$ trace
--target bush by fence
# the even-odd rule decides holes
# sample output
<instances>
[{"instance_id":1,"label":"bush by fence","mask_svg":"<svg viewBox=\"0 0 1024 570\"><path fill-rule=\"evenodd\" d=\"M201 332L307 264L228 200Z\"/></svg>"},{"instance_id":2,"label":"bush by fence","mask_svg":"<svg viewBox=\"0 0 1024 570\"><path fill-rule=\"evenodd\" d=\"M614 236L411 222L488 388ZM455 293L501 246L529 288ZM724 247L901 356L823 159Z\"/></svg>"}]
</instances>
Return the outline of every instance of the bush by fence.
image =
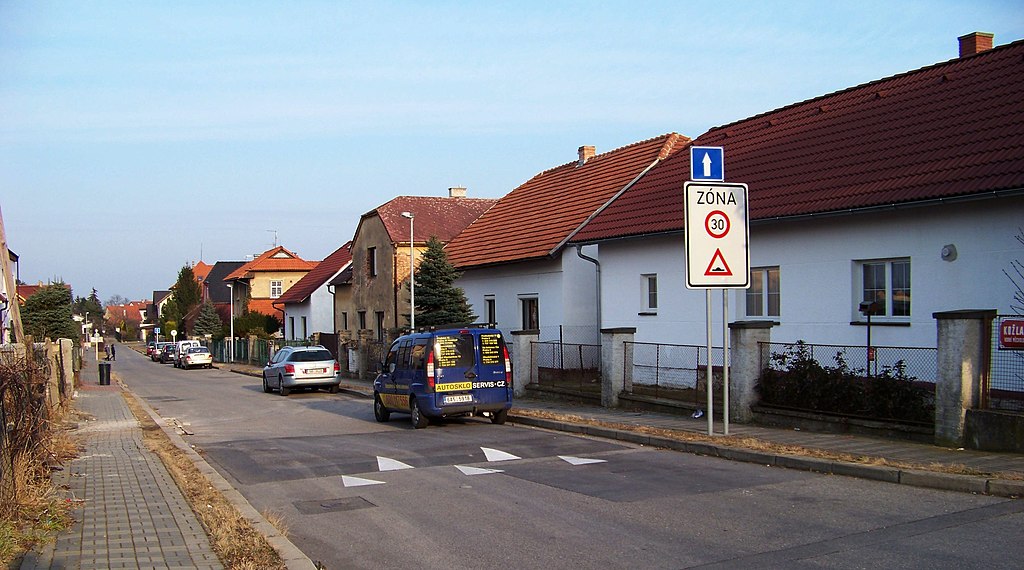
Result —
<instances>
[{"instance_id":1,"label":"bush by fence","mask_svg":"<svg viewBox=\"0 0 1024 570\"><path fill-rule=\"evenodd\" d=\"M757 388L763 403L804 410L878 419L920 423L934 422L934 394L926 388L929 384L917 381L916 377L907 374L907 366L903 360L897 360L883 368L879 374L865 375L865 368L851 368L842 349L833 353L834 365L824 365L812 353L812 345L798 342L770 355L769 362L762 372Z\"/></svg>"}]
</instances>

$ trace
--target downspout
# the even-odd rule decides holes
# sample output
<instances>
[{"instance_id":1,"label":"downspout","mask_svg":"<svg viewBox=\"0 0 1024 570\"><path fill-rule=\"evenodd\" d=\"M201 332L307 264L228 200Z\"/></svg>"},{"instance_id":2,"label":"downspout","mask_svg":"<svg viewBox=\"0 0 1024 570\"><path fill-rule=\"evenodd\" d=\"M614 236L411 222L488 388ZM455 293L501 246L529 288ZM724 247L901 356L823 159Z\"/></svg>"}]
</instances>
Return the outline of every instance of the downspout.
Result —
<instances>
[{"instance_id":1,"label":"downspout","mask_svg":"<svg viewBox=\"0 0 1024 570\"><path fill-rule=\"evenodd\" d=\"M328 284L326 288L328 292L331 296L332 308L332 317L331 326L335 333L339 332L337 328L337 307L335 302L335 298L336 286Z\"/></svg>"},{"instance_id":2,"label":"downspout","mask_svg":"<svg viewBox=\"0 0 1024 570\"><path fill-rule=\"evenodd\" d=\"M582 250L583 244L576 244L576 252L579 258L594 264L596 269L596 309L598 336L598 340L600 340L600 333L602 326L601 295L601 266L599 260L583 254Z\"/></svg>"}]
</instances>

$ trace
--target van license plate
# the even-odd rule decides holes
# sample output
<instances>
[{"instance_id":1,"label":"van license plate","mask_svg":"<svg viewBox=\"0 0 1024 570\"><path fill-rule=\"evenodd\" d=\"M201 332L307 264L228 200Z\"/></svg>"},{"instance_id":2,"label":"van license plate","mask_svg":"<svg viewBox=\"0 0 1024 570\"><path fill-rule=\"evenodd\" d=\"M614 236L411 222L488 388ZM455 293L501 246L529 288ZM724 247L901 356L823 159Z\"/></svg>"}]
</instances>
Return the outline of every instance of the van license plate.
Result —
<instances>
[{"instance_id":1,"label":"van license plate","mask_svg":"<svg viewBox=\"0 0 1024 570\"><path fill-rule=\"evenodd\" d=\"M472 395L466 394L464 395L453 395L445 396L443 400L445 404L462 403L468 403L473 401Z\"/></svg>"}]
</instances>

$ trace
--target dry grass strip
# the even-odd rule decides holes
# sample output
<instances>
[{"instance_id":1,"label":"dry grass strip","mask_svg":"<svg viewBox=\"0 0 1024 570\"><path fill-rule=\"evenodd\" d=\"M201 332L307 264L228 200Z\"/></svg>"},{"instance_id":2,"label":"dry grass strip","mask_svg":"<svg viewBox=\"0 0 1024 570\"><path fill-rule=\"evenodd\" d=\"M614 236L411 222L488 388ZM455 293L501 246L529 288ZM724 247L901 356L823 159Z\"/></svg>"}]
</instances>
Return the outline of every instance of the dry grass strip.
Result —
<instances>
[{"instance_id":1,"label":"dry grass strip","mask_svg":"<svg viewBox=\"0 0 1024 570\"><path fill-rule=\"evenodd\" d=\"M186 454L177 447L141 407L130 392L123 390L122 394L132 412L141 424L145 445L163 461L210 538L213 550L226 567L233 570L284 569L285 565L278 554L269 543L199 471ZM286 530L279 517L265 513L269 521L284 534Z\"/></svg>"},{"instance_id":2,"label":"dry grass strip","mask_svg":"<svg viewBox=\"0 0 1024 570\"><path fill-rule=\"evenodd\" d=\"M892 460L879 457L851 454L784 444L780 444L748 437L728 436L714 436L683 430L674 430L599 420L576 415L551 412L542 410L514 409L516 415L639 433L680 441L705 443L782 455L791 455L876 466L884 466L904 470L920 470L943 473L976 476L1009 480L1024 480L1024 473L1016 472L985 472L959 464L931 463L926 464Z\"/></svg>"}]
</instances>

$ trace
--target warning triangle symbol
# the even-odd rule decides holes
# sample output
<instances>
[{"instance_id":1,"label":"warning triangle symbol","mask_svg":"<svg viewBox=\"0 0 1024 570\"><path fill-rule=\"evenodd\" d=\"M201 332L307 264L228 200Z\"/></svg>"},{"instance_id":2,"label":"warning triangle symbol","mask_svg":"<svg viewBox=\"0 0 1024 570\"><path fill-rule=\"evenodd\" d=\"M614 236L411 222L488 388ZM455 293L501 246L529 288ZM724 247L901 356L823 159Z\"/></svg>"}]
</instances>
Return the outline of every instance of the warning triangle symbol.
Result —
<instances>
[{"instance_id":1,"label":"warning triangle symbol","mask_svg":"<svg viewBox=\"0 0 1024 570\"><path fill-rule=\"evenodd\" d=\"M724 258L720 249L717 248L704 274L706 276L732 276L733 274Z\"/></svg>"}]
</instances>

